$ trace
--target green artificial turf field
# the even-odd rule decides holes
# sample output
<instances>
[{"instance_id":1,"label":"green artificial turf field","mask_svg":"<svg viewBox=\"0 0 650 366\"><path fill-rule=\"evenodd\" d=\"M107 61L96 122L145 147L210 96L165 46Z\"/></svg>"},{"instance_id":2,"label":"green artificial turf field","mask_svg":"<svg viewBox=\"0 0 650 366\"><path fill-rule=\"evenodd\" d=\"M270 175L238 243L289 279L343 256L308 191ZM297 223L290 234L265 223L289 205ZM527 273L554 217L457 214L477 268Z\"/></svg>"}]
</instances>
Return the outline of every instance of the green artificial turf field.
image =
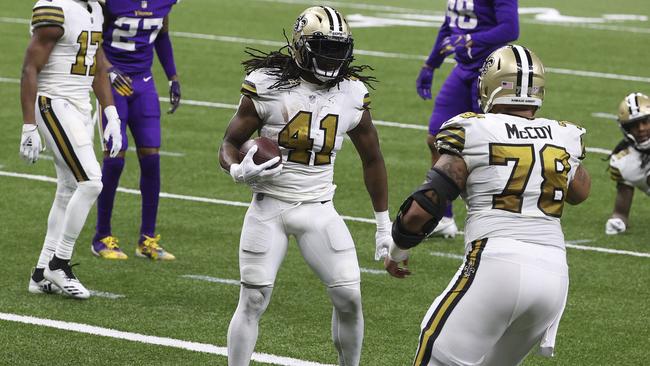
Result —
<instances>
[{"instance_id":1,"label":"green artificial turf field","mask_svg":"<svg viewBox=\"0 0 650 366\"><path fill-rule=\"evenodd\" d=\"M131 193L117 193L112 230L130 259L121 263L94 258L89 248L95 221L94 208L78 241L73 261L82 263L74 271L90 289L103 293L84 302L57 296L37 296L26 292L30 271L38 257L56 184L35 176L55 177L53 165L46 156L34 165L25 165L18 157L21 117L18 81L25 48L29 39L28 22L32 1L0 1L0 38L4 44L0 61L0 208L0 249L4 256L0 280L0 320L21 316L83 324L121 331L213 345L213 354L90 334L6 320L0 321L0 365L227 365L223 352L228 325L238 300L238 241L245 207L235 205L251 200L248 187L236 184L218 167L217 152L226 126L238 102L245 45L271 51L283 42L282 29L290 30L297 15L313 1L305 0L185 0L175 7L171 16L172 39L185 102L174 115L163 114L163 150L172 154L162 156L162 191L171 195L161 199L158 226L163 245L179 259L171 263L155 263L133 256L138 233L140 197ZM614 237L604 235L604 225L612 210L615 188L606 171L605 151L613 148L622 136L612 116L623 97L634 90L650 94L648 0L608 1L520 0L520 10L538 8L521 15L520 42L535 51L547 66L547 94L540 116L577 122L586 128L589 151L585 164L593 177L592 197L581 206L567 207L562 221L567 241L575 245L567 250L571 274L570 295L560 328L554 359L530 356L523 365L648 365L650 337L650 236L648 199L639 191L635 196L628 233ZM391 216L409 192L421 182L430 161L424 139L432 102L420 100L413 87L419 68L435 40L437 25L414 26L415 22L441 16L446 2L417 0L355 2L343 0L332 4L356 23L372 18L412 20L411 25L353 28L357 62L372 65L380 82L371 93L374 120L416 125L411 128L377 125L388 170ZM414 250L411 261L412 277L402 281L389 277L373 259L375 226L361 220L347 220L362 268L369 269L361 275L366 330L361 365L409 365L416 348L420 321L434 298L442 291L458 267L463 250L463 238L430 240ZM336 353L330 339L331 306L324 287L304 263L294 242L280 271L271 303L261 322L256 352L296 359L284 365L336 364ZM335 181L338 186L335 204L340 214L354 218L372 218L372 208L362 180L361 166L355 150L348 141L336 160ZM139 170L135 153L130 152L120 187L138 190ZM434 94L454 64L446 63L435 73ZM540 12L550 15L553 9L570 18L558 23L537 19ZM165 77L156 61L155 76L161 96L167 96ZM460 227L465 214L462 201L455 202ZM594 252L593 247L625 251L621 253ZM614 20L604 14L628 14ZM259 361L268 361L271 356L259 355Z\"/></svg>"}]
</instances>

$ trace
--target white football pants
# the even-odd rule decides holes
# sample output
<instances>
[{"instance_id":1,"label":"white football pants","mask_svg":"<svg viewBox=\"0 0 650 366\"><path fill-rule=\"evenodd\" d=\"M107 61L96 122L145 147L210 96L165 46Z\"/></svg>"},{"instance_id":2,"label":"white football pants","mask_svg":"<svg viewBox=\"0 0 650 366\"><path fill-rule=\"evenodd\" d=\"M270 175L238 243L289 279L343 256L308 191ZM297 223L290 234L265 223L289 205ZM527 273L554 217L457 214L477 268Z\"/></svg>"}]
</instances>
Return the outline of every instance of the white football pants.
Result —
<instances>
[{"instance_id":1,"label":"white football pants","mask_svg":"<svg viewBox=\"0 0 650 366\"><path fill-rule=\"evenodd\" d=\"M559 247L538 245L505 238L490 238L473 242L467 252L466 259L444 292L435 299L422 321L420 338L414 364L418 366L461 366L480 365L507 366L520 364L535 345L539 343L549 328L560 319L565 305L569 282L565 251Z\"/></svg>"}]
</instances>

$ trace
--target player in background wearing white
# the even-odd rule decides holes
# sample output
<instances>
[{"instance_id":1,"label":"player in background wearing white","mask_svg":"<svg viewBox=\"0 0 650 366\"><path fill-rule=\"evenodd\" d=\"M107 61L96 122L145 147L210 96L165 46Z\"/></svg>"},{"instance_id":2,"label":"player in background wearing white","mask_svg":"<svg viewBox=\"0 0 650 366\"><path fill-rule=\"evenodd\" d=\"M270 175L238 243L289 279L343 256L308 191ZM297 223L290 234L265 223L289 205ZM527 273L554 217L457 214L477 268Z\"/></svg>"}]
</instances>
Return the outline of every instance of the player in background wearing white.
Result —
<instances>
[{"instance_id":1,"label":"player in background wearing white","mask_svg":"<svg viewBox=\"0 0 650 366\"><path fill-rule=\"evenodd\" d=\"M479 81L481 107L486 114L464 113L444 123L436 138L441 157L429 173L430 182L419 187L403 204L393 226L394 243L384 265L392 276L402 278L411 273L400 263L408 258L408 249L420 243L435 227L443 215L446 203L461 195L468 207L465 238L466 259L444 292L435 299L422 321L420 339L414 362L416 366L459 365L489 365L500 366L519 365L535 344L540 343L543 355L552 355L557 328L565 305L569 281L564 240L560 220L565 202L576 205L588 198L591 180L580 162L584 158L583 129L567 122L534 117L544 98L544 68L538 57L525 47L510 45L496 50L485 61Z\"/></svg>"},{"instance_id":2,"label":"player in background wearing white","mask_svg":"<svg viewBox=\"0 0 650 366\"><path fill-rule=\"evenodd\" d=\"M606 223L605 232L609 235L615 235L626 231L634 193L635 187L650 196L650 97L640 93L630 93L619 105L618 122L625 139L618 144L610 156L609 169L611 178L616 182L617 191L613 213Z\"/></svg>"},{"instance_id":3,"label":"player in background wearing white","mask_svg":"<svg viewBox=\"0 0 650 366\"><path fill-rule=\"evenodd\" d=\"M39 259L30 279L28 290L33 293L57 293L62 291L73 298L86 299L91 295L72 272L70 262L76 240L85 222L88 213L102 188L101 171L93 149L93 125L89 92L92 87L109 120L104 133L105 138L113 141L112 155L118 154L121 142L120 123L113 101L104 57L100 48L103 17L101 7L95 1L67 0L39 0L33 8L31 23L31 39L27 48L23 66L21 84L21 98L23 121L20 155L29 162L35 163L42 148L39 132L43 135L47 146L53 153L57 177L57 190L49 215L46 235Z\"/></svg>"},{"instance_id":4,"label":"player in background wearing white","mask_svg":"<svg viewBox=\"0 0 650 366\"><path fill-rule=\"evenodd\" d=\"M348 229L332 204L335 188L333 183L334 163L346 134L357 149L363 168L363 177L377 218L376 253L386 252L391 240L388 214L386 169L369 109L370 98L365 85L371 78L359 74L368 66L352 66L353 42L348 24L339 12L327 6L307 8L296 20L290 45L276 52L252 54L253 58L244 62L247 73L241 91L243 95L236 113L228 126L220 152L220 164L237 182L250 184L254 197L244 219L240 242L239 261L242 286L238 305L230 324L228 334L228 366L248 365L257 340L259 319L269 304L277 272L288 248L288 237L294 235L303 258L325 285L333 306L331 330L340 365L354 366L359 364L364 328L361 300L360 273L354 243ZM257 131L260 135L278 141L282 155L282 166L270 168L279 158L257 165L251 159L257 148L252 147L242 160L239 156L239 147ZM281 52L288 48L291 55Z\"/></svg>"}]
</instances>

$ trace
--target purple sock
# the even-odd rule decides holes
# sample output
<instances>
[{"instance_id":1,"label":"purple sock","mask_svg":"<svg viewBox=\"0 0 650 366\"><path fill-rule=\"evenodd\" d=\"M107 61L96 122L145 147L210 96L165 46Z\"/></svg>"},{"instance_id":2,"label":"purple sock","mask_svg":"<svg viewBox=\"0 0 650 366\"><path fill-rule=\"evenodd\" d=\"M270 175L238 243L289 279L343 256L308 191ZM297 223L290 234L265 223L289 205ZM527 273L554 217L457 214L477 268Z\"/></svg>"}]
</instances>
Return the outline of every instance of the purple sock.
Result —
<instances>
[{"instance_id":1,"label":"purple sock","mask_svg":"<svg viewBox=\"0 0 650 366\"><path fill-rule=\"evenodd\" d=\"M148 236L153 237L155 233L155 229L160 189L160 158L158 154L144 156L140 158L140 166L141 172L140 187L142 198L142 219L140 233Z\"/></svg>"},{"instance_id":2,"label":"purple sock","mask_svg":"<svg viewBox=\"0 0 650 366\"><path fill-rule=\"evenodd\" d=\"M445 207L444 217L453 217L452 204L450 203Z\"/></svg>"},{"instance_id":3,"label":"purple sock","mask_svg":"<svg viewBox=\"0 0 650 366\"><path fill-rule=\"evenodd\" d=\"M98 212L97 219L95 240L99 239L112 234L111 229L111 219L115 195L119 180L125 164L124 158L119 157L115 158L104 158L102 169L102 178L103 188L97 200L97 208Z\"/></svg>"}]
</instances>

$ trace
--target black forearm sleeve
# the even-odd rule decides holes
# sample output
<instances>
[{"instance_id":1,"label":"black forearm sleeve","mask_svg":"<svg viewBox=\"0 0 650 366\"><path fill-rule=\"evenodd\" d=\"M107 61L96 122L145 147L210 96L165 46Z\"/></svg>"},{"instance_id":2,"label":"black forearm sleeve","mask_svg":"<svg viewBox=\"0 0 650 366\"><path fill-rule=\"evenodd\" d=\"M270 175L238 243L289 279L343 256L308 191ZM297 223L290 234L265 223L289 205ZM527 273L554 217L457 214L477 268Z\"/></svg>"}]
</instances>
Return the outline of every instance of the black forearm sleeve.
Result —
<instances>
[{"instance_id":1,"label":"black forearm sleeve","mask_svg":"<svg viewBox=\"0 0 650 366\"><path fill-rule=\"evenodd\" d=\"M460 193L459 187L443 172L436 168L432 168L427 175L427 182L422 185L405 200L401 207L393 224L392 231L392 236L397 246L403 249L407 249L416 246L428 236L433 231L444 214L447 203L457 198ZM412 233L407 231L403 228L402 221L403 216L407 213L413 201L415 201L428 213L432 216L431 220L424 224L419 233ZM433 191L437 199L435 203L424 194L429 191Z\"/></svg>"}]
</instances>

